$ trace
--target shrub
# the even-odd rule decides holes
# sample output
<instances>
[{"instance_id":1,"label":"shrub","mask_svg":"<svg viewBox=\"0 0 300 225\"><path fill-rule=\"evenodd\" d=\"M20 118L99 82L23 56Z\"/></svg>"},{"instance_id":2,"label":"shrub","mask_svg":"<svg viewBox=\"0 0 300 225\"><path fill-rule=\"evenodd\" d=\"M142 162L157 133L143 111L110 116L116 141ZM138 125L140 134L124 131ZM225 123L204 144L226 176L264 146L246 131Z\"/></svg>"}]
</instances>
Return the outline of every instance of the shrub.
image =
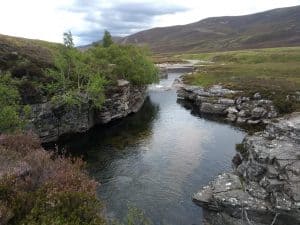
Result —
<instances>
[{"instance_id":1,"label":"shrub","mask_svg":"<svg viewBox=\"0 0 300 225\"><path fill-rule=\"evenodd\" d=\"M106 48L100 47L102 46L97 46L89 50L92 56L96 58L96 60L101 60L108 63L113 65L112 71L106 74L108 80L113 81L117 78L120 79L124 79L128 80L134 84L139 85L143 85L152 83L158 81L158 71L150 58L149 52L145 49L134 46L128 45L123 46L114 44Z\"/></svg>"},{"instance_id":2,"label":"shrub","mask_svg":"<svg viewBox=\"0 0 300 225\"><path fill-rule=\"evenodd\" d=\"M0 171L2 175L0 181L0 203L5 208L1 209L0 223L5 218L9 224L32 224L83 225L87 224L96 225L106 224L100 213L101 208L101 204L96 197L96 182L90 179L83 169L85 165L81 159L66 158L61 156L54 155L42 149L37 138L30 135L18 134L16 135L4 135L0 136Z\"/></svg>"},{"instance_id":3,"label":"shrub","mask_svg":"<svg viewBox=\"0 0 300 225\"><path fill-rule=\"evenodd\" d=\"M112 37L110 33L106 30L104 33L103 40L102 38L102 43L103 47L108 47L112 45L113 43Z\"/></svg>"},{"instance_id":4,"label":"shrub","mask_svg":"<svg viewBox=\"0 0 300 225\"><path fill-rule=\"evenodd\" d=\"M18 91L17 84L17 82L11 78L10 74L6 73L2 74L0 72L0 106L1 104L0 113L0 133L5 132L6 132L10 133L20 129L24 126L24 123L26 118L25 117L21 118L22 111L24 110L24 106L21 105L21 100L20 95ZM26 107L26 110L28 110L28 107Z\"/></svg>"}]
</instances>

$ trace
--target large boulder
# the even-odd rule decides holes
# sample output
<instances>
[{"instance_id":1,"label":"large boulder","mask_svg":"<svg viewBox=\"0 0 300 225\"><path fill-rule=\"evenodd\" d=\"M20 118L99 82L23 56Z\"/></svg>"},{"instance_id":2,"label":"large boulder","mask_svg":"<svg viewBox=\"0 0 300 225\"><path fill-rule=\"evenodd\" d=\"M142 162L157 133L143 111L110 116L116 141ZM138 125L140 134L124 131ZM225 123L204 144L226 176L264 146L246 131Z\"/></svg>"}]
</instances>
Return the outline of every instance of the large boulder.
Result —
<instances>
[{"instance_id":1,"label":"large boulder","mask_svg":"<svg viewBox=\"0 0 300 225\"><path fill-rule=\"evenodd\" d=\"M270 123L267 127L265 131L246 136L242 144L243 154L239 157L243 158L236 165L235 171L217 176L217 178L194 195L193 200L199 205L205 209L206 214L205 219L211 224L246 224L252 221L251 224L260 224L267 225L271 224L284 225L289 225L300 224L300 143L299 139L300 125L300 113L296 113L280 119L275 123Z\"/></svg>"},{"instance_id":2,"label":"large boulder","mask_svg":"<svg viewBox=\"0 0 300 225\"><path fill-rule=\"evenodd\" d=\"M32 110L32 117L31 122L28 127L28 129L32 129L40 138L42 142L50 142L58 140L59 137L65 134L74 133L80 133L88 131L92 127L97 124L104 124L114 120L123 118L130 114L138 111L143 105L146 95L146 86L137 86L131 85L127 80L119 80L118 85L108 89L106 95L106 99L100 110L95 109L86 95L82 95L80 105L75 105L71 106L63 104L55 104L48 102L31 106Z\"/></svg>"}]
</instances>

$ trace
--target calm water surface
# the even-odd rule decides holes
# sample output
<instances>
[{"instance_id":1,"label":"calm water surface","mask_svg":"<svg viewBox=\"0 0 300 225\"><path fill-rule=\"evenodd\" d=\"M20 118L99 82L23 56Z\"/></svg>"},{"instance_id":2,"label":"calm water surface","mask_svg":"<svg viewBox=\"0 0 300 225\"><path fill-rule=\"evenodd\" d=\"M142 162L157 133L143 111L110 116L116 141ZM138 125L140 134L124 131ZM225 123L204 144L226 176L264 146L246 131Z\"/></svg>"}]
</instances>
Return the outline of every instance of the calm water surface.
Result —
<instances>
[{"instance_id":1,"label":"calm water surface","mask_svg":"<svg viewBox=\"0 0 300 225\"><path fill-rule=\"evenodd\" d=\"M184 225L201 224L202 216L201 208L193 204L191 197L200 187L207 184L216 175L231 168L231 159L234 154L235 144L240 142L244 136L244 132L229 125L211 121L192 115L190 111L177 102L176 91L172 87L173 80L181 74L169 74L169 78L161 81L159 85L149 86L149 96L140 112L104 128L95 128L85 135L79 135L71 139L70 143L65 143L65 147L83 154L88 163L89 173L102 184L98 191L99 196L105 203L108 216L112 218L117 218L121 220L127 214L128 206L136 207L143 210L148 218L155 224L178 225Z\"/></svg>"}]
</instances>

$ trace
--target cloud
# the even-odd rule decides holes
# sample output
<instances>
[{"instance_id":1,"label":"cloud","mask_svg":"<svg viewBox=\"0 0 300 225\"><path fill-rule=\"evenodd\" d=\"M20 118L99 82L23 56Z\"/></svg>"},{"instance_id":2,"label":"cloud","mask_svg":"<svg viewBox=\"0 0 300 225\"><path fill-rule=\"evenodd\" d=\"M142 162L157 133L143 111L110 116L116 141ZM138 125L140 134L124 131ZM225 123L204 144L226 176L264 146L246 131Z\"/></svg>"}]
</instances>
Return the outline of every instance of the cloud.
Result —
<instances>
[{"instance_id":1,"label":"cloud","mask_svg":"<svg viewBox=\"0 0 300 225\"><path fill-rule=\"evenodd\" d=\"M105 29L109 30L114 36L122 36L150 28L160 26L169 26L194 22L208 17L236 15L248 14L275 8L291 6L300 4L300 0L228 0L224 1L218 0L131 0L53 0L49 1L33 0L19 1L21 0L1 0L0 15L1 26L0 27L0 33L15 36L45 40L57 42L62 42L62 33L71 29L76 45L88 44L94 41L101 39Z\"/></svg>"},{"instance_id":2,"label":"cloud","mask_svg":"<svg viewBox=\"0 0 300 225\"><path fill-rule=\"evenodd\" d=\"M123 36L145 29L152 27L155 17L164 15L168 15L189 10L183 5L174 4L158 3L155 1L145 1L141 2L133 1L112 1L108 2L104 1L81 1L77 0L73 6L68 10L73 13L80 14L84 14L84 20L85 26L79 29L75 29L73 32L74 36L80 39L80 44L90 43L97 40L101 39L104 30L109 30L113 36Z\"/></svg>"}]
</instances>

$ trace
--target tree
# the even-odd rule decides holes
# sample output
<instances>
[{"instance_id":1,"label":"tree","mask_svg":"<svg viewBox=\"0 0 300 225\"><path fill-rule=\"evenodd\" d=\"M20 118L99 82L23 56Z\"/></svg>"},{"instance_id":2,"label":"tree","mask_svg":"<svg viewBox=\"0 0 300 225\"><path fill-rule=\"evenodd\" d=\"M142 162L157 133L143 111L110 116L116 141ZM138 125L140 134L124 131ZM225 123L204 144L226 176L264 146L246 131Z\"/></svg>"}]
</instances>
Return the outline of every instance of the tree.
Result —
<instances>
[{"instance_id":1,"label":"tree","mask_svg":"<svg viewBox=\"0 0 300 225\"><path fill-rule=\"evenodd\" d=\"M102 41L103 48L104 47L106 48L112 45L113 43L112 37L110 33L106 30L105 29L104 35Z\"/></svg>"},{"instance_id":2,"label":"tree","mask_svg":"<svg viewBox=\"0 0 300 225\"><path fill-rule=\"evenodd\" d=\"M63 35L64 45L69 48L74 48L73 38L72 35L71 31L70 31L63 33Z\"/></svg>"}]
</instances>

